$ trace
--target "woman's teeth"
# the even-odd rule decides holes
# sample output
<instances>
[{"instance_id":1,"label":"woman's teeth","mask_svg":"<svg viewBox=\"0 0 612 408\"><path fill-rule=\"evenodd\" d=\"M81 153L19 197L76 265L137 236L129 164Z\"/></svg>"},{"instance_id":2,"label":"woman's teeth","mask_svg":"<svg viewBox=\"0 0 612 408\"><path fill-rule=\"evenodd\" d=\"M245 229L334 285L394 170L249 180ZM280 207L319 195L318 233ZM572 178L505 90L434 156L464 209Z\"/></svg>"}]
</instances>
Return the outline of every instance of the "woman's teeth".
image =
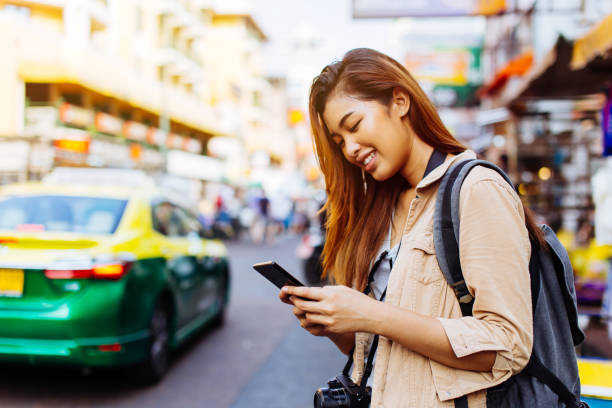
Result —
<instances>
[{"instance_id":1,"label":"woman's teeth","mask_svg":"<svg viewBox=\"0 0 612 408\"><path fill-rule=\"evenodd\" d=\"M375 154L375 152L372 152L371 154L367 156L363 163L367 166L372 159L374 158Z\"/></svg>"}]
</instances>

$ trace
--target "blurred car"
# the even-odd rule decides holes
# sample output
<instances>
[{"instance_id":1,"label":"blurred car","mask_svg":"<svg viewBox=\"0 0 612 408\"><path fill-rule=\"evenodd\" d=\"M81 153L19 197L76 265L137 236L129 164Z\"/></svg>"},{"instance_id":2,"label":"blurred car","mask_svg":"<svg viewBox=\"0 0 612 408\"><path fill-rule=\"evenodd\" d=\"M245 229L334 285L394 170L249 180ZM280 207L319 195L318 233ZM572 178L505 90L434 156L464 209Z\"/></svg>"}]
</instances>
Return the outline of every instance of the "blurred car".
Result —
<instances>
[{"instance_id":1,"label":"blurred car","mask_svg":"<svg viewBox=\"0 0 612 408\"><path fill-rule=\"evenodd\" d=\"M139 382L153 383L161 379L167 370L169 353L206 324L222 323L229 296L230 278L226 248L220 241L207 239L201 224L193 214L154 189L129 187L40 182L0 187L0 362L46 363L94 367L135 365Z\"/></svg>"}]
</instances>

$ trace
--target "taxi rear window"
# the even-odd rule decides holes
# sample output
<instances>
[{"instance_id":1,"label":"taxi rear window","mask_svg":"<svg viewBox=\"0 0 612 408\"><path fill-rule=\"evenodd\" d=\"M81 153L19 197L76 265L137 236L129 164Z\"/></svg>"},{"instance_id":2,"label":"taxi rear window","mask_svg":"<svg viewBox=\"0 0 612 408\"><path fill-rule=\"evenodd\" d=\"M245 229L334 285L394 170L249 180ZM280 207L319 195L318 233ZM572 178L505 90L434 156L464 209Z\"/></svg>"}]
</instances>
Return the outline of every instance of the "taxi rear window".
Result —
<instances>
[{"instance_id":1,"label":"taxi rear window","mask_svg":"<svg viewBox=\"0 0 612 408\"><path fill-rule=\"evenodd\" d=\"M0 197L0 230L10 230L30 232L45 231L102 234L111 234L115 232L128 200L91 197L73 196L39 195L30 195L28 196L18 196Z\"/></svg>"}]
</instances>

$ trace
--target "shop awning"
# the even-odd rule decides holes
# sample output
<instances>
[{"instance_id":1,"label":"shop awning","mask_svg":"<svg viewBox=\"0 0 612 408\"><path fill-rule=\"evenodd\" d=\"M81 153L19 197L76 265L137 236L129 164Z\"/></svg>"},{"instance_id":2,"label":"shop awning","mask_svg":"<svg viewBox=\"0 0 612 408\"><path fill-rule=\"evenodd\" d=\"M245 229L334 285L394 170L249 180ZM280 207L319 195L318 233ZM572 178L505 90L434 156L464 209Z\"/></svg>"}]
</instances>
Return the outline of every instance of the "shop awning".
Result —
<instances>
[{"instance_id":1,"label":"shop awning","mask_svg":"<svg viewBox=\"0 0 612 408\"><path fill-rule=\"evenodd\" d=\"M573 52L570 66L574 71L585 67L595 59L599 57L610 60L612 52L612 14L610 14L595 27L585 35L574 42Z\"/></svg>"},{"instance_id":2,"label":"shop awning","mask_svg":"<svg viewBox=\"0 0 612 408\"><path fill-rule=\"evenodd\" d=\"M480 88L477 92L478 96L481 97L495 93L501 90L511 76L524 76L529 70L533 63L533 54L532 50L528 50L508 62L505 66L498 70L491 81Z\"/></svg>"},{"instance_id":3,"label":"shop awning","mask_svg":"<svg viewBox=\"0 0 612 408\"><path fill-rule=\"evenodd\" d=\"M508 105L515 111L525 110L525 101L537 99L573 99L595 94L602 93L612 85L612 14L610 14L584 36L573 41L560 36L554 46L539 63L532 67L526 75L523 83L516 89L508 100Z\"/></svg>"},{"instance_id":4,"label":"shop awning","mask_svg":"<svg viewBox=\"0 0 612 408\"><path fill-rule=\"evenodd\" d=\"M600 93L612 85L612 56L609 52L605 54L592 55L582 68L574 69L570 66L574 53L574 43L560 35L555 45L539 63L533 67L526 75L524 81L509 100L509 105L513 111L524 110L524 101L538 99L562 99L575 98Z\"/></svg>"}]
</instances>

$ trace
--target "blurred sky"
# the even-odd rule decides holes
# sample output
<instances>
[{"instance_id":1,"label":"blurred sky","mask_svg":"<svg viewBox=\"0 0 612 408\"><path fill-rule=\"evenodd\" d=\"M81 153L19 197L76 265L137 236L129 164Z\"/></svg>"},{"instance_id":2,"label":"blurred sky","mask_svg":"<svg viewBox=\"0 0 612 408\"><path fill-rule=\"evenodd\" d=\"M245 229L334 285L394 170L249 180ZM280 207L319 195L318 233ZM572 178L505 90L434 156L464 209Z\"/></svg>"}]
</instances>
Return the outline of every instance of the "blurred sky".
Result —
<instances>
[{"instance_id":1,"label":"blurred sky","mask_svg":"<svg viewBox=\"0 0 612 408\"><path fill-rule=\"evenodd\" d=\"M265 46L266 66L267 74L283 76L287 73L295 47L296 38L313 37L319 46L309 62L321 68L336 59L340 59L345 52L355 47L367 47L391 54L393 50L387 41L390 19L352 19L351 0L310 0L306 1L280 0L251 0L244 3L269 38L269 43Z\"/></svg>"}]
</instances>

